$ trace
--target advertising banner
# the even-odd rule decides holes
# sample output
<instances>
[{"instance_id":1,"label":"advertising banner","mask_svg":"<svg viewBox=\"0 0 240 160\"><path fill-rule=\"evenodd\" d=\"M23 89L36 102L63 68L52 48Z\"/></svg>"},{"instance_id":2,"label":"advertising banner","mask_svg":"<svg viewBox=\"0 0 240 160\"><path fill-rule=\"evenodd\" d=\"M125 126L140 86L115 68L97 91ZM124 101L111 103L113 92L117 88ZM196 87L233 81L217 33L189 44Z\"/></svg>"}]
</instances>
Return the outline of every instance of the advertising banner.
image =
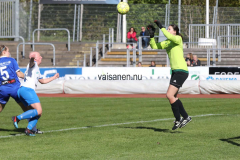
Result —
<instances>
[{"instance_id":1,"label":"advertising banner","mask_svg":"<svg viewBox=\"0 0 240 160\"><path fill-rule=\"evenodd\" d=\"M73 80L102 80L106 81L123 80L136 80L165 79L170 80L171 76L171 68L169 67L128 67L130 68L124 67L84 67L82 68L40 68L40 71L44 79L45 78L52 77L54 74L59 73L60 77L60 79ZM199 80L199 76L202 75L209 75L209 68L207 67L189 67L189 75L187 80ZM24 73L26 70L26 68L20 68L20 70Z\"/></svg>"},{"instance_id":2,"label":"advertising banner","mask_svg":"<svg viewBox=\"0 0 240 160\"><path fill-rule=\"evenodd\" d=\"M77 75L67 74L65 78L67 80L73 79L80 80L140 80L161 79L170 79L171 77L171 71L170 67L145 67L137 68L139 67L133 68L134 67L129 68L121 67L100 67L96 68L92 67L90 68L86 67L88 68L82 68L82 75ZM208 75L209 73L209 68L207 67L190 67L189 70L189 75L188 80L199 80L199 76L202 75Z\"/></svg>"},{"instance_id":3,"label":"advertising banner","mask_svg":"<svg viewBox=\"0 0 240 160\"><path fill-rule=\"evenodd\" d=\"M200 78L201 82L203 80L224 80L227 81L225 80L229 81L233 81L240 80L240 75L201 75Z\"/></svg>"},{"instance_id":4,"label":"advertising banner","mask_svg":"<svg viewBox=\"0 0 240 160\"><path fill-rule=\"evenodd\" d=\"M158 68L152 67L146 68L148 67L136 68L138 67L134 68L133 67L129 68L123 67L96 67L98 68L90 67L92 68L84 67L86 68L82 68L82 75L71 75L73 74L66 75L65 79L67 80L71 79L82 80L138 80L157 79L170 79L170 68L168 67Z\"/></svg>"},{"instance_id":5,"label":"advertising banner","mask_svg":"<svg viewBox=\"0 0 240 160\"><path fill-rule=\"evenodd\" d=\"M188 79L186 80L199 80L200 77L198 76L203 75L209 75L209 67L188 67L189 73Z\"/></svg>"},{"instance_id":6,"label":"advertising banner","mask_svg":"<svg viewBox=\"0 0 240 160\"><path fill-rule=\"evenodd\" d=\"M82 73L82 68L40 68L40 72L43 77L43 78L47 78L51 77L57 73L59 73L59 79L65 79L65 75L68 74L81 75ZM20 68L20 69L24 74L26 70L26 68Z\"/></svg>"},{"instance_id":7,"label":"advertising banner","mask_svg":"<svg viewBox=\"0 0 240 160\"><path fill-rule=\"evenodd\" d=\"M40 0L40 4L117 4L121 1L119 0Z\"/></svg>"},{"instance_id":8,"label":"advertising banner","mask_svg":"<svg viewBox=\"0 0 240 160\"><path fill-rule=\"evenodd\" d=\"M209 75L240 75L240 68L238 67L209 67Z\"/></svg>"}]
</instances>

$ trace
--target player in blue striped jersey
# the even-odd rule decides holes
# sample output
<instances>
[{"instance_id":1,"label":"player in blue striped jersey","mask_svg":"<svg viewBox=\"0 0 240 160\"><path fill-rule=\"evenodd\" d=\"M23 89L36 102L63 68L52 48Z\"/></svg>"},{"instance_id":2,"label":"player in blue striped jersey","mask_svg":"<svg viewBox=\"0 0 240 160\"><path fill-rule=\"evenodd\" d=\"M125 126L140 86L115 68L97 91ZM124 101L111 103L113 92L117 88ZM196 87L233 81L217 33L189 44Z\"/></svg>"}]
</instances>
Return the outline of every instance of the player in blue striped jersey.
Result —
<instances>
[{"instance_id":1,"label":"player in blue striped jersey","mask_svg":"<svg viewBox=\"0 0 240 160\"><path fill-rule=\"evenodd\" d=\"M24 74L21 72L19 67L15 59L10 57L10 55L9 48L4 45L0 45L0 112L2 112L2 111L9 100L10 96L11 97L23 108L24 106L19 99L17 95L17 92L20 86L20 83L18 77L23 78L24 78Z\"/></svg>"}]
</instances>

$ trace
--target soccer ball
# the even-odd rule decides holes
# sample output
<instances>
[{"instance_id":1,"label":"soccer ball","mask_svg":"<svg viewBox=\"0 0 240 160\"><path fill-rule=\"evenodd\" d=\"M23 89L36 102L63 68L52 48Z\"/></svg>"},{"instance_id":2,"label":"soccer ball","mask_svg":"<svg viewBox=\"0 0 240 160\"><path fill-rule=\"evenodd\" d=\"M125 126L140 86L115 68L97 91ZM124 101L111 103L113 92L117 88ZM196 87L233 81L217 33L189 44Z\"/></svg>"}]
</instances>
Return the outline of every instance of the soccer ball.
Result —
<instances>
[{"instance_id":1,"label":"soccer ball","mask_svg":"<svg viewBox=\"0 0 240 160\"><path fill-rule=\"evenodd\" d=\"M126 14L129 10L130 8L128 4L129 3L124 2L120 2L117 6L118 13L124 15L122 14Z\"/></svg>"}]
</instances>

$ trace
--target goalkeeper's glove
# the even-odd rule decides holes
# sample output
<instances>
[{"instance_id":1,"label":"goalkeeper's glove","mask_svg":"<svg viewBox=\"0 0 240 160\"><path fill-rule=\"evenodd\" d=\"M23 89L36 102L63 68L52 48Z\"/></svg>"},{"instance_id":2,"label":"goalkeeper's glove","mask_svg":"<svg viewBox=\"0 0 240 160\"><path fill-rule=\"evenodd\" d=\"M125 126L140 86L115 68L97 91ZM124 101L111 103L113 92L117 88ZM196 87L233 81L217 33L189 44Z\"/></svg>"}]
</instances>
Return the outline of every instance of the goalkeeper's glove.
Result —
<instances>
[{"instance_id":1,"label":"goalkeeper's glove","mask_svg":"<svg viewBox=\"0 0 240 160\"><path fill-rule=\"evenodd\" d=\"M155 30L155 27L154 26L150 24L150 25L147 26L147 29L149 33L151 39L152 38L154 37Z\"/></svg>"},{"instance_id":2,"label":"goalkeeper's glove","mask_svg":"<svg viewBox=\"0 0 240 160\"><path fill-rule=\"evenodd\" d=\"M156 24L161 30L163 27L160 21L159 20L155 20L154 23L156 23Z\"/></svg>"}]
</instances>

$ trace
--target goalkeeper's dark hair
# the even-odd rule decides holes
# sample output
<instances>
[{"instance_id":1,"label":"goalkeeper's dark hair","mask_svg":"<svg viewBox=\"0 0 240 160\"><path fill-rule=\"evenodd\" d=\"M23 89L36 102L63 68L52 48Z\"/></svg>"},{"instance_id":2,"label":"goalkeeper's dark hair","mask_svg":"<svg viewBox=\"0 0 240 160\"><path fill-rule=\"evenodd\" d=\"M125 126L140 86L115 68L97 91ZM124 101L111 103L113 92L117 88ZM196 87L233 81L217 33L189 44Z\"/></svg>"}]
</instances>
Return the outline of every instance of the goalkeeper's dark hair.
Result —
<instances>
[{"instance_id":1,"label":"goalkeeper's dark hair","mask_svg":"<svg viewBox=\"0 0 240 160\"><path fill-rule=\"evenodd\" d=\"M169 25L172 26L173 30L176 31L176 35L182 36L181 37L183 41L183 36L179 33L179 29L177 25L171 24L173 25Z\"/></svg>"}]
</instances>

